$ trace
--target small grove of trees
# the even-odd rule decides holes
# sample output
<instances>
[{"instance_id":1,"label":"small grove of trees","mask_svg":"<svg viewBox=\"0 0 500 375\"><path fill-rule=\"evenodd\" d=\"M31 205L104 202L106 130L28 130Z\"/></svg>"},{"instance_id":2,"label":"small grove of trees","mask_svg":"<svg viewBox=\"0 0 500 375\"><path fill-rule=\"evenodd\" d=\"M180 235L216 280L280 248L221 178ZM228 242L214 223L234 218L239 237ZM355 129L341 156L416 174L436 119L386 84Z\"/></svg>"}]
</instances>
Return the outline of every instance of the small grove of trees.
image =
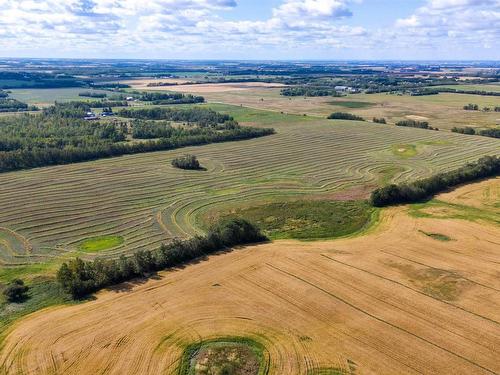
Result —
<instances>
[{"instance_id":1,"label":"small grove of trees","mask_svg":"<svg viewBox=\"0 0 500 375\"><path fill-rule=\"evenodd\" d=\"M500 173L500 158L496 156L486 156L474 163L470 163L453 171L441 173L431 177L404 184L392 184L388 186L377 189L371 193L371 202L373 206L380 207L397 204L417 202L431 197L439 192L444 191L460 184L488 177L498 176Z\"/></svg>"},{"instance_id":2,"label":"small grove of trees","mask_svg":"<svg viewBox=\"0 0 500 375\"><path fill-rule=\"evenodd\" d=\"M375 118L374 116L373 121L375 123L384 124L388 124L387 123L385 118Z\"/></svg>"},{"instance_id":3,"label":"small grove of trees","mask_svg":"<svg viewBox=\"0 0 500 375\"><path fill-rule=\"evenodd\" d=\"M430 126L428 122L424 121L407 120L403 120L396 123L396 126L405 127L410 127L423 129L432 130L439 130L438 128L434 128Z\"/></svg>"},{"instance_id":4,"label":"small grove of trees","mask_svg":"<svg viewBox=\"0 0 500 375\"><path fill-rule=\"evenodd\" d=\"M281 90L281 96L288 96L292 97L295 96L318 97L332 96L335 97L341 97L342 95L335 90L330 88L312 87L303 86L301 87L289 87Z\"/></svg>"},{"instance_id":5,"label":"small grove of trees","mask_svg":"<svg viewBox=\"0 0 500 375\"><path fill-rule=\"evenodd\" d=\"M198 170L202 169L200 164L195 155L192 155L188 154L183 156L173 159L171 163L174 167L181 169L190 170Z\"/></svg>"},{"instance_id":6,"label":"small grove of trees","mask_svg":"<svg viewBox=\"0 0 500 375\"><path fill-rule=\"evenodd\" d=\"M184 241L176 240L171 243L162 245L159 249L148 251L144 250L136 252L133 256L129 257L122 256L118 259L85 261L78 258L62 264L57 273L57 279L64 289L75 298L81 298L100 289L139 277L148 275L154 272L180 266L195 259L238 245L261 242L267 239L256 226L242 219L235 219L219 223L210 229L205 236L198 236Z\"/></svg>"},{"instance_id":7,"label":"small grove of trees","mask_svg":"<svg viewBox=\"0 0 500 375\"><path fill-rule=\"evenodd\" d=\"M489 137L494 138L500 138L500 128L496 128L480 130L478 131L475 129L471 127L467 127L461 128L455 127L450 131L457 133L469 135L477 135Z\"/></svg>"},{"instance_id":8,"label":"small grove of trees","mask_svg":"<svg viewBox=\"0 0 500 375\"><path fill-rule=\"evenodd\" d=\"M473 111L477 111L479 110L479 106L476 104L468 104L463 107L464 110Z\"/></svg>"},{"instance_id":9,"label":"small grove of trees","mask_svg":"<svg viewBox=\"0 0 500 375\"><path fill-rule=\"evenodd\" d=\"M9 283L5 289L3 290L3 294L8 302L21 302L27 298L27 293L29 289L24 283L24 281L20 279L15 279Z\"/></svg>"},{"instance_id":10,"label":"small grove of trees","mask_svg":"<svg viewBox=\"0 0 500 375\"><path fill-rule=\"evenodd\" d=\"M365 121L365 119L359 116L353 114L342 112L335 112L328 116L328 119L347 120L361 121Z\"/></svg>"}]
</instances>

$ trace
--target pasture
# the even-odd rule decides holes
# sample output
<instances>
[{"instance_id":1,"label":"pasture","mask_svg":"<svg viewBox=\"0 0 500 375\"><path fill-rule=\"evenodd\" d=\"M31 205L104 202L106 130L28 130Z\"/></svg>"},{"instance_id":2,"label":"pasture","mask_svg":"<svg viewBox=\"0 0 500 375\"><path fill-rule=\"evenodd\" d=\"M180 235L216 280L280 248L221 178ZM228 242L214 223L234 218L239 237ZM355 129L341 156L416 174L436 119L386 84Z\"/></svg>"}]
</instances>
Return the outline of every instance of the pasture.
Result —
<instances>
[{"instance_id":1,"label":"pasture","mask_svg":"<svg viewBox=\"0 0 500 375\"><path fill-rule=\"evenodd\" d=\"M11 327L5 337L0 358L0 372L50 374L96 374L104 369L111 374L178 374L186 352L194 347L206 348L209 343L232 343L228 338L239 337L242 342L255 342L261 348L269 374L419 374L424 373L491 374L500 373L498 358L500 315L498 225L490 221L470 221L429 212L427 217L411 215L412 205L383 209L378 226L364 236L323 242L302 242L287 240L239 249L177 270L160 273L156 279L127 284L98 294L96 300L73 306L55 307L32 314ZM465 186L437 197L423 208L430 209L436 202L468 208L478 208L498 217L499 178ZM198 351L199 355L209 358L201 363L211 365L216 359L240 358L241 353L256 364L247 348L224 345L225 350ZM227 355L229 349L238 355Z\"/></svg>"},{"instance_id":2,"label":"pasture","mask_svg":"<svg viewBox=\"0 0 500 375\"><path fill-rule=\"evenodd\" d=\"M453 169L469 160L477 160L481 155L498 154L498 141L493 139L359 122L324 120L223 105L211 105L214 109L231 113L239 122L276 127L277 134L261 139L193 147L170 151L126 156L91 162L0 174L0 219L4 241L0 243L1 279L13 274L30 279L47 272L40 264L53 266L64 259L75 256L90 257L96 256L115 257L142 249L151 249L175 238L185 238L200 233L204 214L230 204L261 201L278 201L287 198L318 197L335 198L336 194L356 197L365 196L370 189L387 182L410 180L440 171ZM187 153L195 154L206 169L203 173L172 168L171 159ZM97 237L119 238L124 241L113 248L97 246L94 252L82 251L81 244ZM419 144L413 156L393 154L394 145Z\"/></svg>"}]
</instances>

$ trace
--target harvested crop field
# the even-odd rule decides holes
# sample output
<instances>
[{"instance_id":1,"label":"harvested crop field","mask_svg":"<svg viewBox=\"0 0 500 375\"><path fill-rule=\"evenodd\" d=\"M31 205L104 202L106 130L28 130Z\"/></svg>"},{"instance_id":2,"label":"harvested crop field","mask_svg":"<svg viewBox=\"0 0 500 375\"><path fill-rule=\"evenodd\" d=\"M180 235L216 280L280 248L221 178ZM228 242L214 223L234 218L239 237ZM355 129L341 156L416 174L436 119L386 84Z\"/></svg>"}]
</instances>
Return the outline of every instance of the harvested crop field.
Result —
<instances>
[{"instance_id":1,"label":"harvested crop field","mask_svg":"<svg viewBox=\"0 0 500 375\"><path fill-rule=\"evenodd\" d=\"M157 279L120 286L114 290L99 293L96 300L75 306L54 308L38 312L16 323L7 333L0 358L0 373L94 374L104 372L111 374L176 374L184 349L192 344L221 337L242 336L263 344L269 357L269 374L307 375L328 369L359 374L495 374L500 372L500 281L498 277L498 265L500 261L499 226L492 223L410 216L407 207L384 209L379 226L363 237L322 242L282 241L239 249L175 271L161 273ZM482 203L485 189L497 189L499 179L460 188L455 194L472 196ZM451 240L443 241L424 234L437 232Z\"/></svg>"},{"instance_id":2,"label":"harvested crop field","mask_svg":"<svg viewBox=\"0 0 500 375\"><path fill-rule=\"evenodd\" d=\"M92 162L0 174L0 220L7 239L0 245L0 263L10 267L57 261L75 255L90 257L98 255L112 257L142 249L152 249L176 237L187 237L200 232L199 218L207 211L228 204L293 197L325 195L378 185L382 182L410 180L444 170L448 170L485 155L498 154L498 141L493 139L364 123L321 120L228 106L216 106L215 109L231 113L241 122L275 127L278 134L260 139L194 147L177 150L106 159ZM179 170L171 166L171 159L187 153L194 154L208 170L203 172ZM116 247L102 248L98 253L80 252L80 243L102 236L123 239ZM417 154L411 158L393 154L393 145L407 142L417 145ZM26 276L33 277L31 270Z\"/></svg>"}]
</instances>

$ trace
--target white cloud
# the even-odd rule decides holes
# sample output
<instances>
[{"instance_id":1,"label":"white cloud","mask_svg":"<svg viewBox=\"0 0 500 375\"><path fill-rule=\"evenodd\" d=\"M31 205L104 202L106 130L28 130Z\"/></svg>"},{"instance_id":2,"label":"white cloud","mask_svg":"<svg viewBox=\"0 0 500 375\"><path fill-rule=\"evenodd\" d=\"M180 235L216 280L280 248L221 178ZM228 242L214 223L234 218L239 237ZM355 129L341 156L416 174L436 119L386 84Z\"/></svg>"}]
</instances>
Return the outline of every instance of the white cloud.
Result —
<instances>
[{"instance_id":1,"label":"white cloud","mask_svg":"<svg viewBox=\"0 0 500 375\"><path fill-rule=\"evenodd\" d=\"M215 52L231 57L234 52L260 49L269 51L292 50L325 51L342 49L376 51L398 47L400 52L407 48L433 48L453 41L458 45L481 45L485 48L498 48L500 25L500 0L427 0L424 6L417 9L408 17L395 21L394 28L379 29L374 26L366 27L353 25L356 19L351 9L353 4L363 0L284 0L271 11L270 17L259 20L227 20L221 17L221 12L229 12L238 5L238 0L0 0L0 55L4 51L25 51L30 52L49 51L55 56L63 54L108 57L117 57L126 54L138 57L172 57L172 52L177 57L192 56L193 51L199 51L198 56L202 57L205 53L212 57ZM305 54L302 58L315 58Z\"/></svg>"},{"instance_id":2,"label":"white cloud","mask_svg":"<svg viewBox=\"0 0 500 375\"><path fill-rule=\"evenodd\" d=\"M401 37L410 40L426 39L431 43L437 44L446 42L451 44L455 41L462 46L467 45L481 44L487 47L498 43L500 36L500 0L428 0L424 7L419 8L409 17L397 20L396 25Z\"/></svg>"}]
</instances>

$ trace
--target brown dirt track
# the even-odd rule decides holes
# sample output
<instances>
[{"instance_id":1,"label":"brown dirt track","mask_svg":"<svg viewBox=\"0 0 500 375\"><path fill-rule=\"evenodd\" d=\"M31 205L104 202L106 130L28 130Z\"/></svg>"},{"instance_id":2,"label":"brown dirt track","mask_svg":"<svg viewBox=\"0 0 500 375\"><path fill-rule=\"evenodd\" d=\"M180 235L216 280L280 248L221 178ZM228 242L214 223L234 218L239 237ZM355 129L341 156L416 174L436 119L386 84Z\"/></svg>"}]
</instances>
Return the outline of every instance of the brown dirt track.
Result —
<instances>
[{"instance_id":1,"label":"brown dirt track","mask_svg":"<svg viewBox=\"0 0 500 375\"><path fill-rule=\"evenodd\" d=\"M310 369L329 367L356 368L356 374L500 374L500 227L491 224L453 219L415 218L408 215L405 206L384 210L380 223L372 232L362 237L323 242L283 241L240 249L176 271L162 273L159 279L100 293L95 301L68 307L52 308L29 316L12 327L4 341L0 357L0 372L11 374L174 374L184 346L198 340L224 336L247 336L262 342L267 348L271 365L271 374L307 374ZM498 179L461 188L445 198L466 196L478 202L492 194L484 194L485 189L498 189ZM429 237L421 232L444 234L454 240L445 242Z\"/></svg>"}]
</instances>

